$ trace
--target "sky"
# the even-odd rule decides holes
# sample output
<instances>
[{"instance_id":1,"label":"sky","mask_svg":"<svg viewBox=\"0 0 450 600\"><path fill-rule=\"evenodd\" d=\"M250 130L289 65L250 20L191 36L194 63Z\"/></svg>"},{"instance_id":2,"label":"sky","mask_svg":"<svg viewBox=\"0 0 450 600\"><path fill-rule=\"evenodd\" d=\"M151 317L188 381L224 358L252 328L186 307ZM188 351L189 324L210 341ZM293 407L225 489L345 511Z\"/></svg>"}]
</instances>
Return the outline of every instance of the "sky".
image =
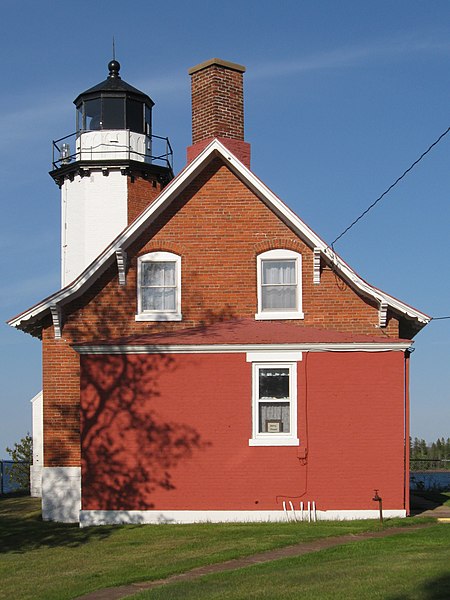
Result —
<instances>
[{"instance_id":1,"label":"sky","mask_svg":"<svg viewBox=\"0 0 450 600\"><path fill-rule=\"evenodd\" d=\"M214 56L245 65L245 138L252 146L252 170L329 244L450 126L450 2L446 0L315 0L229 0L222 2L199 0L162 2L102 0L68 3L45 0L3 0L0 27L1 72L0 119L0 229L0 340L2 393L0 397L0 458L7 458L5 449L31 430L31 399L41 388L40 341L7 326L4 322L60 288L60 192L48 173L51 167L51 141L75 131L75 96L106 78L114 37L122 78L154 99L153 133L169 137L175 152L175 173L184 168L186 147L191 143L189 68ZM446 258L449 247L450 133L437 145L417 167L335 246L335 250L367 281L433 317L450 315L450 276ZM441 436L450 437L450 320L435 320L417 335L411 362L411 434L431 441Z\"/></svg>"}]
</instances>

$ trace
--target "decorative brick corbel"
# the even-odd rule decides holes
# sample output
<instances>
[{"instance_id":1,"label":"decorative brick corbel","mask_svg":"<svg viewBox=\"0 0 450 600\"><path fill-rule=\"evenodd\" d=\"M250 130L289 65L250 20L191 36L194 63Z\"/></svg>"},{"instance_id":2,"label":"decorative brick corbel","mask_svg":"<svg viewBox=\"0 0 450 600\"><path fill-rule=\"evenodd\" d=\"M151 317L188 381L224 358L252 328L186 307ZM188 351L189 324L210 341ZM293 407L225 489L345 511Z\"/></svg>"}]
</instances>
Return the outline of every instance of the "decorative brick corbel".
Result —
<instances>
[{"instance_id":1,"label":"decorative brick corbel","mask_svg":"<svg viewBox=\"0 0 450 600\"><path fill-rule=\"evenodd\" d=\"M116 249L116 257L118 269L118 276L120 285L126 285L126 280L127 258L127 253L122 248Z\"/></svg>"},{"instance_id":2,"label":"decorative brick corbel","mask_svg":"<svg viewBox=\"0 0 450 600\"><path fill-rule=\"evenodd\" d=\"M321 259L320 248L316 247L314 248L313 261L313 283L316 284L320 284L320 261Z\"/></svg>"},{"instance_id":3,"label":"decorative brick corbel","mask_svg":"<svg viewBox=\"0 0 450 600\"><path fill-rule=\"evenodd\" d=\"M379 327L382 328L386 327L387 323L387 313L388 305L385 301L381 301L379 307Z\"/></svg>"},{"instance_id":4,"label":"decorative brick corbel","mask_svg":"<svg viewBox=\"0 0 450 600\"><path fill-rule=\"evenodd\" d=\"M50 308L54 329L54 335L55 339L61 339L62 333L62 313L61 309L58 305L54 304L50 306Z\"/></svg>"}]
</instances>

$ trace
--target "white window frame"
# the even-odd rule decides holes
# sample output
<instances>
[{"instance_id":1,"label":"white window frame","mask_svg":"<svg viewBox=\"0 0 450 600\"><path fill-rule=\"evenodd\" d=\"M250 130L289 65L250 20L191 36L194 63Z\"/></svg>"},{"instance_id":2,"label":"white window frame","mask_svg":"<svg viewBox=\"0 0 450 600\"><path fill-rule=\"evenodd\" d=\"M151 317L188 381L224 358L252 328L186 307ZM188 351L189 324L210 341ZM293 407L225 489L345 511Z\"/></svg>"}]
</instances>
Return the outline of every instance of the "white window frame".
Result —
<instances>
[{"instance_id":1,"label":"white window frame","mask_svg":"<svg viewBox=\"0 0 450 600\"><path fill-rule=\"evenodd\" d=\"M181 258L180 256L170 252L157 251L148 253L139 257L137 267L137 313L135 317L135 321L178 321L182 320L181 305ZM142 264L149 262L175 262L176 299L176 305L174 310L150 311L143 311L142 308L141 282Z\"/></svg>"},{"instance_id":2,"label":"white window frame","mask_svg":"<svg viewBox=\"0 0 450 600\"><path fill-rule=\"evenodd\" d=\"M302 311L302 257L300 253L285 249L276 249L263 252L257 256L257 283L258 311L255 315L255 320L268 320L291 319L304 319L304 314ZM296 286L296 307L292 310L262 310L262 265L265 260L295 260Z\"/></svg>"},{"instance_id":3,"label":"white window frame","mask_svg":"<svg viewBox=\"0 0 450 600\"><path fill-rule=\"evenodd\" d=\"M249 446L299 446L300 442L297 436L297 361L301 360L302 356L301 352L295 353L247 353L247 362L252 362L252 436L249 440ZM289 368L289 389L290 431L287 433L273 433L259 432L259 371L264 368Z\"/></svg>"}]
</instances>

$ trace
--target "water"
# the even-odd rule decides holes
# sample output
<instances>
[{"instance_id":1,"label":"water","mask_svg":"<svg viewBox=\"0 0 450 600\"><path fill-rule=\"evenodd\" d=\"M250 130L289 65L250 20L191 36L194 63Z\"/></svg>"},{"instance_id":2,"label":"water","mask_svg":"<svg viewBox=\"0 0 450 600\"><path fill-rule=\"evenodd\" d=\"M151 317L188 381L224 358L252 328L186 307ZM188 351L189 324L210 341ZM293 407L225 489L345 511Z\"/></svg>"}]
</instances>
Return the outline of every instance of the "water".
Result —
<instances>
[{"instance_id":1,"label":"water","mask_svg":"<svg viewBox=\"0 0 450 600\"><path fill-rule=\"evenodd\" d=\"M11 481L10 472L13 465L15 461L9 460L0 460L0 494L5 494L21 490L21 486L15 482Z\"/></svg>"},{"instance_id":2,"label":"water","mask_svg":"<svg viewBox=\"0 0 450 600\"><path fill-rule=\"evenodd\" d=\"M410 488L413 490L417 489L426 490L434 489L439 490L450 490L450 471L412 471L410 474Z\"/></svg>"}]
</instances>

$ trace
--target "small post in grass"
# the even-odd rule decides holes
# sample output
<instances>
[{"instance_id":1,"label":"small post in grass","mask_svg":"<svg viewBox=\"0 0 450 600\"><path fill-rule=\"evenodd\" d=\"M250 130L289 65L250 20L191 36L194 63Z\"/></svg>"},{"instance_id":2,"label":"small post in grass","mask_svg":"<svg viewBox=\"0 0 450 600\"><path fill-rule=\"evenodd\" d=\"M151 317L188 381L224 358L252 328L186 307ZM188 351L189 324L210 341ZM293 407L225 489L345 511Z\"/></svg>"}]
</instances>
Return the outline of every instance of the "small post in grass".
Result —
<instances>
[{"instance_id":1,"label":"small post in grass","mask_svg":"<svg viewBox=\"0 0 450 600\"><path fill-rule=\"evenodd\" d=\"M383 520L382 503L382 498L379 496L378 491L377 489L374 490L375 494L374 497L371 499L379 503L380 523L383 524Z\"/></svg>"}]
</instances>

